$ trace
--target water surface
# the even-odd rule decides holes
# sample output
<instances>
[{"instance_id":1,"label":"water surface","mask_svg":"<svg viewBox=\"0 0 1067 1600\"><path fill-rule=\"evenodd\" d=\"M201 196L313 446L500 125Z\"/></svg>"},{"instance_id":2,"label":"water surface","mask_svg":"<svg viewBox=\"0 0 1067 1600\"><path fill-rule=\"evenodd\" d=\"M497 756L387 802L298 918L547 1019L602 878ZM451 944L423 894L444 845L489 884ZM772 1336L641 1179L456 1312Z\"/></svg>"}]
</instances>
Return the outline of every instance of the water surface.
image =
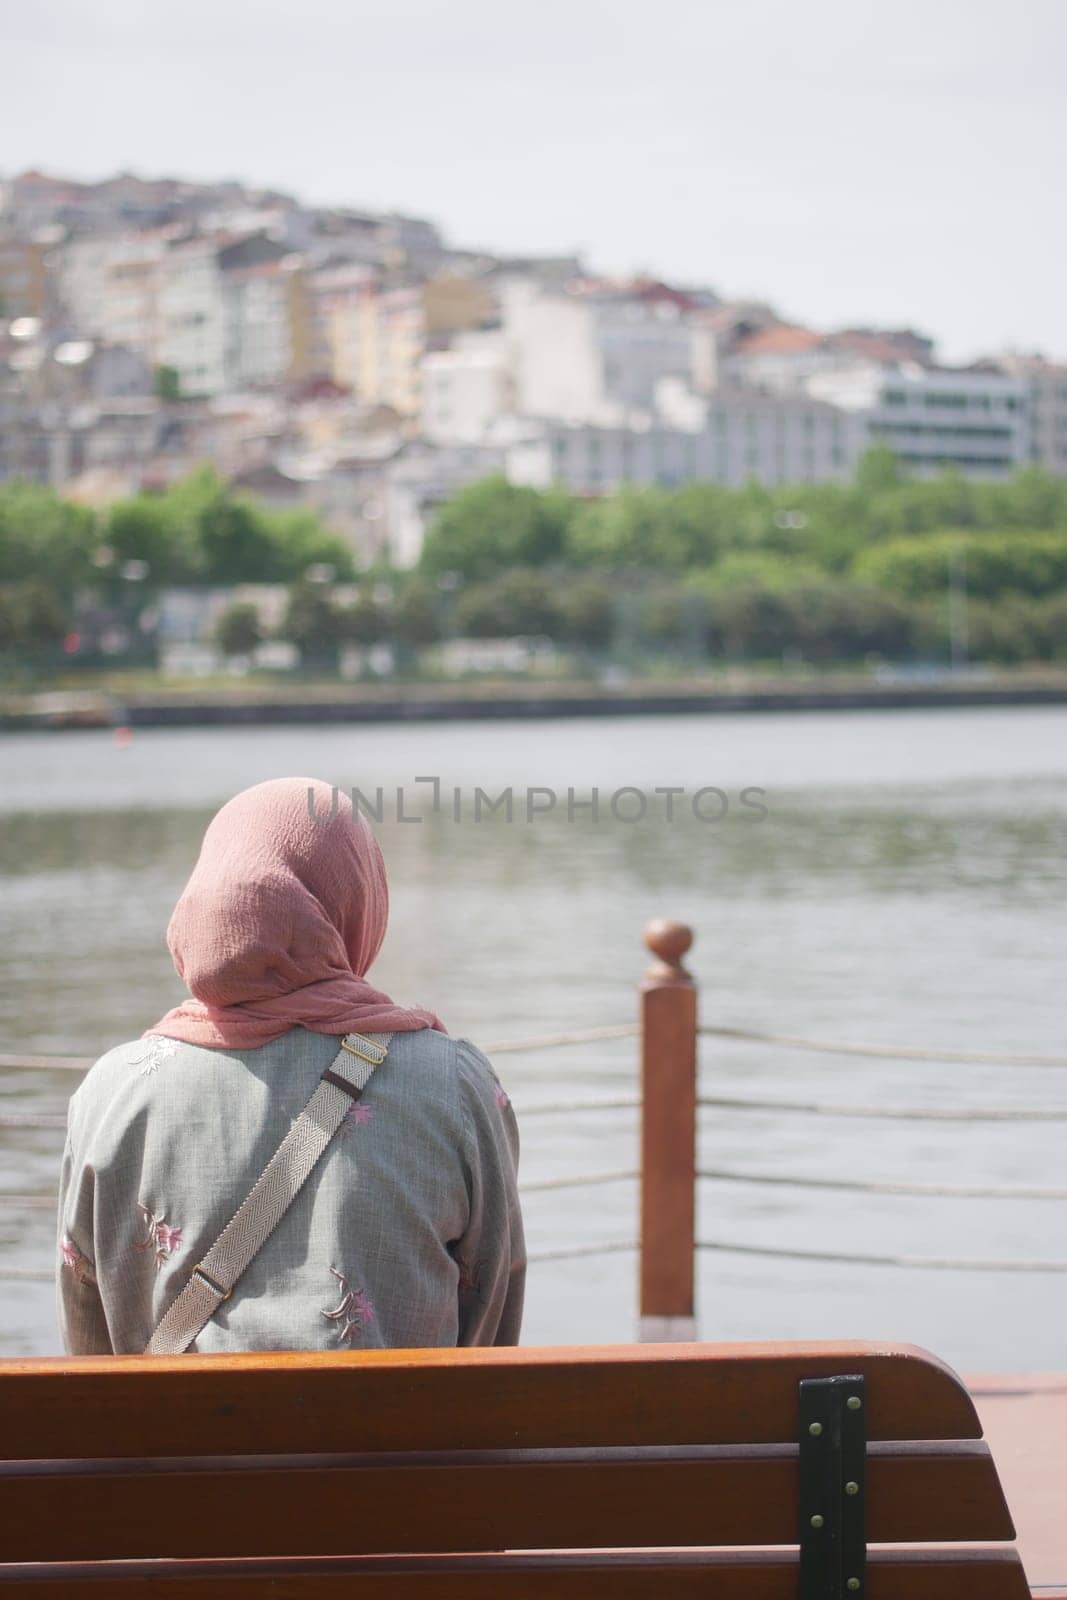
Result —
<instances>
[{"instance_id":1,"label":"water surface","mask_svg":"<svg viewBox=\"0 0 1067 1600\"><path fill-rule=\"evenodd\" d=\"M211 811L241 786L296 772L386 795L380 833L393 878L393 925L375 975L400 998L434 1005L452 1029L484 1042L632 1019L642 965L641 927L659 913L691 922L704 1021L811 1037L1067 1057L1063 994L1067 710L1016 708L364 728L145 730L123 749L105 732L5 736L0 744L0 1049L93 1055L149 1026L180 994L162 936ZM700 1139L702 1166L756 1173L985 1185L1067 1186L1061 1153L1067 1133L1067 1070L927 1063L842 1056L707 1039L701 1056L707 1094L858 1104L1063 1110L1063 1117L1026 1122L870 1121L757 1111L704 1111ZM705 1338L879 1337L918 1341L969 1370L1066 1366L1067 1274L933 1271L705 1253L699 1261L700 1330ZM1067 1260L1064 1202L925 1199L710 1181L701 1186L700 1225L704 1238L759 1246L924 1257ZM636 1325L633 1256L532 1264L525 1336L529 1342L629 1339ZM637 1116L627 1112L523 1120L525 1182L635 1166ZM635 1044L622 1041L497 1058L519 1111L564 1097L631 1091L635 1084ZM636 1236L636 1191L621 1184L530 1195L525 1206L531 1251ZM56 1349L50 1286L0 1279L0 1351ZM54 1186L62 1135L52 1130L0 1130L5 1192L47 1194ZM0 1267L49 1265L52 1215L0 1205ZM60 1112L73 1082L69 1074L0 1073L4 1111ZM497 793L514 785L517 818L471 818L475 787ZM689 796L712 785L725 792L730 810L718 824L694 818ZM625 785L649 796L645 821L615 820L607 801ZM556 789L558 806L529 824L522 820L525 786ZM566 814L566 789L586 799L598 787L602 815ZM765 821L738 804L744 787L764 789ZM682 787L669 823L658 788ZM442 809L429 805L431 774L442 783ZM396 786L404 788L408 823L396 820Z\"/></svg>"}]
</instances>

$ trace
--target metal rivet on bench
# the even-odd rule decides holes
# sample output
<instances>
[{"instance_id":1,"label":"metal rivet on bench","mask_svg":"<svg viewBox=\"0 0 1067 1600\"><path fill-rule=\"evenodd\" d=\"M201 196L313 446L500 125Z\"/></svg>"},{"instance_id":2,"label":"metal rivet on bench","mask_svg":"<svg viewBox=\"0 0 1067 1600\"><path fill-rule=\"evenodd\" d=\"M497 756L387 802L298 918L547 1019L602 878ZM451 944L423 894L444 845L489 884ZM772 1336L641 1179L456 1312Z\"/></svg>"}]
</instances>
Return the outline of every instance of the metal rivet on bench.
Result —
<instances>
[{"instance_id":1,"label":"metal rivet on bench","mask_svg":"<svg viewBox=\"0 0 1067 1600\"><path fill-rule=\"evenodd\" d=\"M856 1495L859 1491L859 1486L857 1482L853 1481L848 1481L845 1485L845 1491L846 1495Z\"/></svg>"},{"instance_id":2,"label":"metal rivet on bench","mask_svg":"<svg viewBox=\"0 0 1067 1600\"><path fill-rule=\"evenodd\" d=\"M809 1426L809 1434L816 1437L821 1435L823 1431L823 1426L819 1421L814 1421Z\"/></svg>"},{"instance_id":3,"label":"metal rivet on bench","mask_svg":"<svg viewBox=\"0 0 1067 1600\"><path fill-rule=\"evenodd\" d=\"M859 1396L852 1395L848 1397L846 1402L847 1408L854 1411L860 1409L862 1403Z\"/></svg>"},{"instance_id":4,"label":"metal rivet on bench","mask_svg":"<svg viewBox=\"0 0 1067 1600\"><path fill-rule=\"evenodd\" d=\"M852 1577L847 1580L846 1587L849 1591L858 1591L861 1586L860 1579L856 1577Z\"/></svg>"},{"instance_id":5,"label":"metal rivet on bench","mask_svg":"<svg viewBox=\"0 0 1067 1600\"><path fill-rule=\"evenodd\" d=\"M820 1514L814 1514L810 1520L810 1524L813 1528L818 1529L822 1528L824 1524L824 1517Z\"/></svg>"}]
</instances>

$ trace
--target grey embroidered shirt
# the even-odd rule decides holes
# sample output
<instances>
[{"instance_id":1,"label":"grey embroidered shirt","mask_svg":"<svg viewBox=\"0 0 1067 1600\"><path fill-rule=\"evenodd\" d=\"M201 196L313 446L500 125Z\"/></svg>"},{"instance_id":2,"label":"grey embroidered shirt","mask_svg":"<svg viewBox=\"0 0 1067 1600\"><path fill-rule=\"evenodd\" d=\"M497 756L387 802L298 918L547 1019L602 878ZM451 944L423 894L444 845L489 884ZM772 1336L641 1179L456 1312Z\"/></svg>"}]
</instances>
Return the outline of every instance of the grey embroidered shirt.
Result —
<instances>
[{"instance_id":1,"label":"grey embroidered shirt","mask_svg":"<svg viewBox=\"0 0 1067 1600\"><path fill-rule=\"evenodd\" d=\"M518 1133L510 1102L485 1057L467 1041L426 1030L394 1035L387 1053L279 1225L189 1349L196 1351L481 1345L518 1343L527 1259L517 1189ZM71 1099L59 1197L57 1282L60 1329L68 1353L140 1353L166 1309L240 1204L338 1052L341 1039L298 1029L248 1052L210 1050L157 1036L121 1045L97 1061Z\"/></svg>"}]
</instances>

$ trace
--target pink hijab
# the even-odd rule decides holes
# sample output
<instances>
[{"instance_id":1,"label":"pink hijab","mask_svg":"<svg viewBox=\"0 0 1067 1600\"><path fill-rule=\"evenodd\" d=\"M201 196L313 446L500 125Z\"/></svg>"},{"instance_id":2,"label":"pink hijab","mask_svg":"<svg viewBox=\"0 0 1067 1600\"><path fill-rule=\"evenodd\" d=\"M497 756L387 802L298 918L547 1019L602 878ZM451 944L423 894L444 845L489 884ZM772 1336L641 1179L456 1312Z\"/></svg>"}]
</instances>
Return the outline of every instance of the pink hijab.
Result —
<instances>
[{"instance_id":1,"label":"pink hijab","mask_svg":"<svg viewBox=\"0 0 1067 1600\"><path fill-rule=\"evenodd\" d=\"M430 1010L401 1008L364 978L382 945L388 918L388 890L383 856L366 820L346 796L321 781L296 777L269 781L243 791L221 808L207 828L196 866L176 906L166 935L176 970L192 995L146 1031L210 1048L254 1049L299 1025L319 1033L411 1031L444 1026Z\"/></svg>"}]
</instances>

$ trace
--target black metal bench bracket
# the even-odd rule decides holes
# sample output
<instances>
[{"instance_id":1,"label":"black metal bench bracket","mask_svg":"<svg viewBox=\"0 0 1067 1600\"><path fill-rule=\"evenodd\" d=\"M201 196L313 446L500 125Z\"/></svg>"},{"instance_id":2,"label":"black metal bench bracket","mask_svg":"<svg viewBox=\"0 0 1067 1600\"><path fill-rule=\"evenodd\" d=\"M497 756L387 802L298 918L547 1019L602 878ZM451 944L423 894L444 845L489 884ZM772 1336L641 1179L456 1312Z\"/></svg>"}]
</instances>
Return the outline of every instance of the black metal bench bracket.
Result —
<instances>
[{"instance_id":1,"label":"black metal bench bracket","mask_svg":"<svg viewBox=\"0 0 1067 1600\"><path fill-rule=\"evenodd\" d=\"M801 1380L799 1414L800 1600L850 1600L864 1595L866 1584L865 1485L866 1432L864 1380L860 1375Z\"/></svg>"}]
</instances>

